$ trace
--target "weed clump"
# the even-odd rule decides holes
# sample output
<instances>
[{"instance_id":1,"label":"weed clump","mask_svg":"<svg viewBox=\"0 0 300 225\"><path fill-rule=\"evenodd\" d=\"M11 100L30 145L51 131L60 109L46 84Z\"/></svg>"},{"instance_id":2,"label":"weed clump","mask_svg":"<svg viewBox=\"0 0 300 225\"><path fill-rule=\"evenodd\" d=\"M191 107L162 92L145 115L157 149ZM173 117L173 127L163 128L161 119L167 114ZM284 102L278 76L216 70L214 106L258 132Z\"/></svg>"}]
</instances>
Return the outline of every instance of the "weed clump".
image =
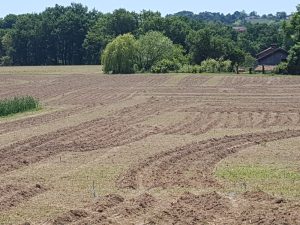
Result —
<instances>
[{"instance_id":1,"label":"weed clump","mask_svg":"<svg viewBox=\"0 0 300 225\"><path fill-rule=\"evenodd\" d=\"M0 116L2 117L10 115L28 111L36 109L40 108L39 107L39 101L33 97L31 96L25 96L23 97L15 97L11 99L8 99L0 100Z\"/></svg>"}]
</instances>

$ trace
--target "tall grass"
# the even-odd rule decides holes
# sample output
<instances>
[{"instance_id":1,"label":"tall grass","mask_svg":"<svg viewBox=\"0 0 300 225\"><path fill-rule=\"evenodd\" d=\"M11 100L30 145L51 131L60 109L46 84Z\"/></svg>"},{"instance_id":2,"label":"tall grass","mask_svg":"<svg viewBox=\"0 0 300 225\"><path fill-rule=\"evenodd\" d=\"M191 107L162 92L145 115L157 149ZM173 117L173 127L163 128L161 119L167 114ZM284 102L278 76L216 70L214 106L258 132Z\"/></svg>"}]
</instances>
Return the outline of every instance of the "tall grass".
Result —
<instances>
[{"instance_id":1,"label":"tall grass","mask_svg":"<svg viewBox=\"0 0 300 225\"><path fill-rule=\"evenodd\" d=\"M38 109L39 107L39 101L33 97L31 96L27 96L23 97L15 97L11 99L8 99L0 100L0 115L1 117L10 115L22 112L30 111L31 110Z\"/></svg>"}]
</instances>

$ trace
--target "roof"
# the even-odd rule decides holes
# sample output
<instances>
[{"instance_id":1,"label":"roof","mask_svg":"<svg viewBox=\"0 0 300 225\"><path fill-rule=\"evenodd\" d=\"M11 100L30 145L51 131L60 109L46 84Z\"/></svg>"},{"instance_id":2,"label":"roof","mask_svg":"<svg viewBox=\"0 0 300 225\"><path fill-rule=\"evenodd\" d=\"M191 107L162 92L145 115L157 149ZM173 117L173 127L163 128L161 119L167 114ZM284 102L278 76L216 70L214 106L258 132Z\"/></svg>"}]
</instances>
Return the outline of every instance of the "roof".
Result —
<instances>
[{"instance_id":1,"label":"roof","mask_svg":"<svg viewBox=\"0 0 300 225\"><path fill-rule=\"evenodd\" d=\"M271 47L263 51L258 54L257 55L257 59L260 60L266 57L275 53L276 52L280 51L286 53L288 56L288 52L285 50L284 49L275 47L275 45L272 45Z\"/></svg>"},{"instance_id":2,"label":"roof","mask_svg":"<svg viewBox=\"0 0 300 225\"><path fill-rule=\"evenodd\" d=\"M238 27L233 27L234 30L238 32L246 32L247 30L247 28L242 26L236 26Z\"/></svg>"}]
</instances>

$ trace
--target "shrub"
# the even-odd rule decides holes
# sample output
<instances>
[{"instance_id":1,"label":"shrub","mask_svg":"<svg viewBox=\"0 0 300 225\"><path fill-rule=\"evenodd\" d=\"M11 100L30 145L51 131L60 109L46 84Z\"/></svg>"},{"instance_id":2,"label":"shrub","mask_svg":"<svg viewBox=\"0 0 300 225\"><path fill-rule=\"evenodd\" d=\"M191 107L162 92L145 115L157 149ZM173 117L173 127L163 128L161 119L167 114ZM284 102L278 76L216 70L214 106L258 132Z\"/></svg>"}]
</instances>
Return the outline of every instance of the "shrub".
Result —
<instances>
[{"instance_id":1,"label":"shrub","mask_svg":"<svg viewBox=\"0 0 300 225\"><path fill-rule=\"evenodd\" d=\"M0 58L0 66L11 66L12 65L12 61L10 57L8 56L4 56Z\"/></svg>"},{"instance_id":2,"label":"shrub","mask_svg":"<svg viewBox=\"0 0 300 225\"><path fill-rule=\"evenodd\" d=\"M199 65L192 65L186 64L182 66L181 67L179 70L180 73L201 73L203 72L203 68Z\"/></svg>"},{"instance_id":3,"label":"shrub","mask_svg":"<svg viewBox=\"0 0 300 225\"><path fill-rule=\"evenodd\" d=\"M277 66L275 68L273 72L276 74L288 74L288 64L287 62L283 62L281 63Z\"/></svg>"},{"instance_id":4,"label":"shrub","mask_svg":"<svg viewBox=\"0 0 300 225\"><path fill-rule=\"evenodd\" d=\"M177 72L180 68L181 67L180 63L179 63L174 60L173 60L164 59L160 61L153 66L151 68L151 72L154 73L162 73Z\"/></svg>"},{"instance_id":5,"label":"shrub","mask_svg":"<svg viewBox=\"0 0 300 225\"><path fill-rule=\"evenodd\" d=\"M15 97L11 99L5 99L0 101L0 116L6 116L17 113L24 112L39 108L39 101L34 98L30 96L26 96L24 97Z\"/></svg>"},{"instance_id":6,"label":"shrub","mask_svg":"<svg viewBox=\"0 0 300 225\"><path fill-rule=\"evenodd\" d=\"M228 60L219 60L220 66L220 71L218 72L232 72L233 70L232 61Z\"/></svg>"},{"instance_id":7,"label":"shrub","mask_svg":"<svg viewBox=\"0 0 300 225\"><path fill-rule=\"evenodd\" d=\"M227 72L231 72L232 70L232 62L229 60L223 60L222 58L218 60L213 59L209 59L202 61L201 65L203 73L204 72L212 73Z\"/></svg>"},{"instance_id":8,"label":"shrub","mask_svg":"<svg viewBox=\"0 0 300 225\"><path fill-rule=\"evenodd\" d=\"M209 59L205 60L201 62L201 66L205 72L213 73L220 72L220 64L217 60L213 59Z\"/></svg>"}]
</instances>

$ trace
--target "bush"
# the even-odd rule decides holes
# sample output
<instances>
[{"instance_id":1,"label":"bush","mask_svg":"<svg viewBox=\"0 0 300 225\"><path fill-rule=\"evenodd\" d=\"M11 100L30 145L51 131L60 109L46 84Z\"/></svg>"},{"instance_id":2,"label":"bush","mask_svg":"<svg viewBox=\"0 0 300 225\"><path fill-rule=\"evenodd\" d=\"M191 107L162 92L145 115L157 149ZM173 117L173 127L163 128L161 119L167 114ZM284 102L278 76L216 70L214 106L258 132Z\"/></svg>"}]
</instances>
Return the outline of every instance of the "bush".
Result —
<instances>
[{"instance_id":1,"label":"bush","mask_svg":"<svg viewBox=\"0 0 300 225\"><path fill-rule=\"evenodd\" d=\"M288 74L288 64L287 62L283 62L281 63L274 69L273 73L278 74Z\"/></svg>"},{"instance_id":2,"label":"bush","mask_svg":"<svg viewBox=\"0 0 300 225\"><path fill-rule=\"evenodd\" d=\"M5 99L0 101L0 116L6 116L17 113L24 112L39 108L39 101L34 98L30 96L25 96L27 97L15 97L12 99Z\"/></svg>"},{"instance_id":3,"label":"bush","mask_svg":"<svg viewBox=\"0 0 300 225\"><path fill-rule=\"evenodd\" d=\"M108 44L103 53L102 58L103 71L106 73L121 74L126 74L133 73L135 72L135 68L137 53L136 41L133 35L129 34L127 34L119 36L110 43Z\"/></svg>"},{"instance_id":4,"label":"bush","mask_svg":"<svg viewBox=\"0 0 300 225\"><path fill-rule=\"evenodd\" d=\"M11 66L12 65L12 61L10 57L8 56L4 56L0 58L0 66Z\"/></svg>"},{"instance_id":5,"label":"bush","mask_svg":"<svg viewBox=\"0 0 300 225\"><path fill-rule=\"evenodd\" d=\"M220 67L220 71L218 72L232 72L233 70L232 61L228 60L219 60Z\"/></svg>"},{"instance_id":6,"label":"bush","mask_svg":"<svg viewBox=\"0 0 300 225\"><path fill-rule=\"evenodd\" d=\"M198 65L192 65L186 64L182 66L179 70L180 73L202 73L203 71L202 67Z\"/></svg>"},{"instance_id":7,"label":"bush","mask_svg":"<svg viewBox=\"0 0 300 225\"><path fill-rule=\"evenodd\" d=\"M160 61L153 66L151 68L151 72L154 73L162 73L177 72L180 68L181 67L180 63L177 62L173 60L164 59Z\"/></svg>"},{"instance_id":8,"label":"bush","mask_svg":"<svg viewBox=\"0 0 300 225\"><path fill-rule=\"evenodd\" d=\"M220 65L218 61L214 59L208 59L206 60L201 62L201 66L205 72L214 73L219 72L220 70Z\"/></svg>"},{"instance_id":9,"label":"bush","mask_svg":"<svg viewBox=\"0 0 300 225\"><path fill-rule=\"evenodd\" d=\"M222 58L218 60L212 59L208 59L204 61L203 60L201 64L202 70L203 72L214 73L227 72L231 72L232 70L232 62L229 60L223 60Z\"/></svg>"}]
</instances>

